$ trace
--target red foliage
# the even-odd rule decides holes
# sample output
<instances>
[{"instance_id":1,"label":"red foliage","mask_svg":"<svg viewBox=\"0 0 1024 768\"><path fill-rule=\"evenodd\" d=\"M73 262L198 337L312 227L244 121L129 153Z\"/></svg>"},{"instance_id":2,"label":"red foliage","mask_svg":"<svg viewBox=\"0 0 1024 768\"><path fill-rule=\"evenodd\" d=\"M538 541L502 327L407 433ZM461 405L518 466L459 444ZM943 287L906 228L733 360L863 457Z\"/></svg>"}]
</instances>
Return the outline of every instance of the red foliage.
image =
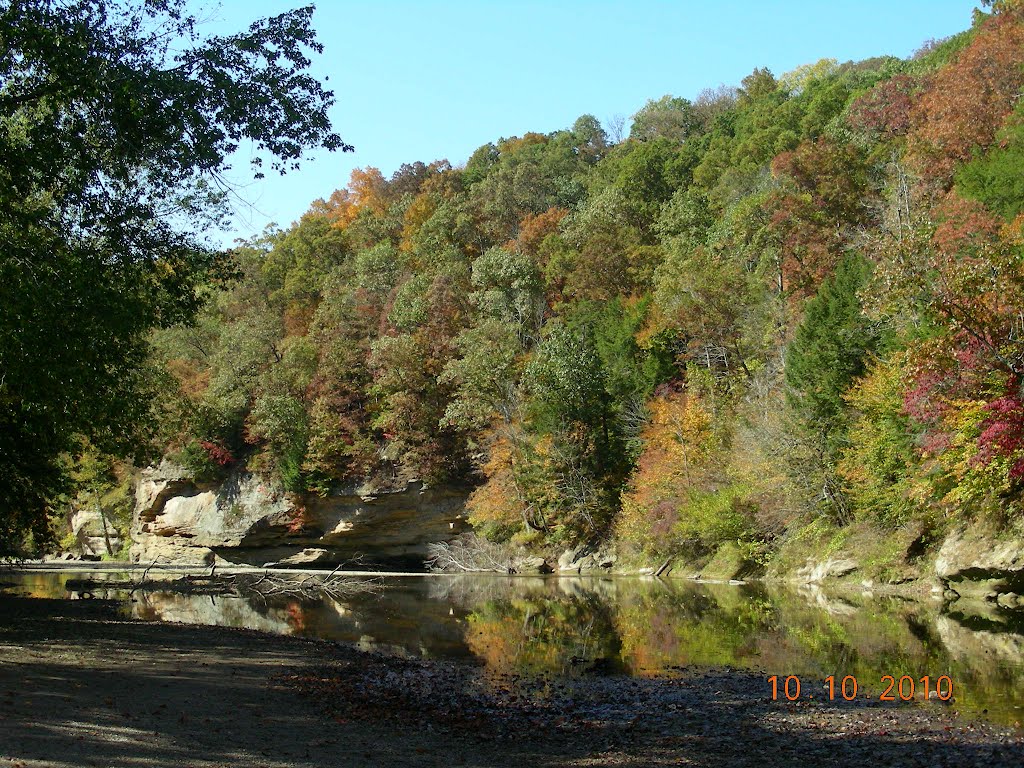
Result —
<instances>
[{"instance_id":1,"label":"red foliage","mask_svg":"<svg viewBox=\"0 0 1024 768\"><path fill-rule=\"evenodd\" d=\"M976 396L982 380L992 368L982 343L962 331L951 339L938 339L920 346L915 352L916 368L911 384L904 393L903 412L924 428L917 447L926 455L936 455L950 446L952 437L946 430L946 418L950 413L951 403L959 399L969 399Z\"/></svg>"},{"instance_id":2,"label":"red foliage","mask_svg":"<svg viewBox=\"0 0 1024 768\"><path fill-rule=\"evenodd\" d=\"M1002 224L1001 220L987 209L981 202L960 197L955 191L951 191L935 210L934 215L939 222L932 237L932 242L942 254L950 256L994 246L998 243Z\"/></svg>"},{"instance_id":3,"label":"red foliage","mask_svg":"<svg viewBox=\"0 0 1024 768\"><path fill-rule=\"evenodd\" d=\"M896 136L905 136L910 127L910 117L915 93L920 85L910 75L900 74L878 84L852 102L847 113L847 122L853 129L877 135Z\"/></svg>"},{"instance_id":4,"label":"red foliage","mask_svg":"<svg viewBox=\"0 0 1024 768\"><path fill-rule=\"evenodd\" d=\"M940 371L925 371L916 377L913 387L904 392L904 413L916 421L925 424L933 424L940 421L945 411L945 405L937 398L948 378Z\"/></svg>"},{"instance_id":5,"label":"red foliage","mask_svg":"<svg viewBox=\"0 0 1024 768\"><path fill-rule=\"evenodd\" d=\"M304 504L296 503L286 514L288 519L287 526L287 531L289 535L298 535L304 532L315 520Z\"/></svg>"},{"instance_id":6,"label":"red foliage","mask_svg":"<svg viewBox=\"0 0 1024 768\"><path fill-rule=\"evenodd\" d=\"M299 601L290 601L285 610L285 619L288 624L296 634L303 634L308 627L308 619L305 609Z\"/></svg>"},{"instance_id":7,"label":"red foliage","mask_svg":"<svg viewBox=\"0 0 1024 768\"><path fill-rule=\"evenodd\" d=\"M996 14L985 22L975 38L954 61L933 76L911 113L911 134L914 162L925 176L948 186L956 164L968 160L976 148L991 146L1004 119L1014 107L1024 84L1024 26L1016 13Z\"/></svg>"},{"instance_id":8,"label":"red foliage","mask_svg":"<svg viewBox=\"0 0 1024 768\"><path fill-rule=\"evenodd\" d=\"M802 142L795 150L779 154L772 163L773 174L788 183L767 200L764 207L769 219L766 230L779 246L784 291L797 298L814 295L823 280L831 274L848 243L848 230L866 222L865 198L868 194L867 165L862 153L853 146L823 139Z\"/></svg>"},{"instance_id":9,"label":"red foliage","mask_svg":"<svg viewBox=\"0 0 1024 768\"><path fill-rule=\"evenodd\" d=\"M779 246L784 291L795 298L813 296L823 280L834 271L839 258L841 245L836 229L822 215L820 210L807 195L776 193L765 204L770 216L767 228Z\"/></svg>"},{"instance_id":10,"label":"red foliage","mask_svg":"<svg viewBox=\"0 0 1024 768\"><path fill-rule=\"evenodd\" d=\"M989 415L984 422L982 432L978 439L979 451L975 459L982 463L987 463L997 456L1012 457L1024 450L1024 400L1021 396L1020 383L1015 379L1011 379L1007 395L988 404L985 409ZM1017 481L1024 480L1024 456L1019 456L1011 466L1009 474L1011 480Z\"/></svg>"},{"instance_id":11,"label":"red foliage","mask_svg":"<svg viewBox=\"0 0 1024 768\"><path fill-rule=\"evenodd\" d=\"M201 447L206 451L210 460L219 466L227 466L234 463L235 459L230 450L220 444L205 440L200 442Z\"/></svg>"},{"instance_id":12,"label":"red foliage","mask_svg":"<svg viewBox=\"0 0 1024 768\"><path fill-rule=\"evenodd\" d=\"M778 155L772 163L772 171L776 176L785 175L802 191L810 195L814 205L833 226L855 224L864 220L865 210L863 200L867 192L867 167L861 152L853 144L845 144L821 138L816 141L804 141L795 150Z\"/></svg>"}]
</instances>

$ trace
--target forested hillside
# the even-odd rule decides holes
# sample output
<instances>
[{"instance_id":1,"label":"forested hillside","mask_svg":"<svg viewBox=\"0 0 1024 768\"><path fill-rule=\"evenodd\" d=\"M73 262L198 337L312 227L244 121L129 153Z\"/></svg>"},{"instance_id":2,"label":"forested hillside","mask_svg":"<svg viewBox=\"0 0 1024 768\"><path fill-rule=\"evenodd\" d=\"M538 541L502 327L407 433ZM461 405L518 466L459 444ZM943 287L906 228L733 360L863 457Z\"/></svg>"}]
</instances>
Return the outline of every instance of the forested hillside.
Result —
<instances>
[{"instance_id":1,"label":"forested hillside","mask_svg":"<svg viewBox=\"0 0 1024 768\"><path fill-rule=\"evenodd\" d=\"M909 60L819 61L780 76L758 68L737 87L711 88L694 99L654 98L635 115L627 137L611 136L588 114L564 130L497 139L465 158L407 164L388 179L373 167L360 170L328 200L315 201L300 222L238 246L232 256L235 275L208 284L196 322L157 331L151 340L158 450L210 478L239 467L275 475L291 493L323 493L379 475L474 486L468 512L476 531L493 540L540 547L613 539L639 559L708 558L727 543L746 561L766 563L788 537L834 535L850 528L908 532L923 547L957 521L982 518L1005 528L1020 516L1024 474L1024 108L1024 9L999 3L954 38L927 44Z\"/></svg>"}]
</instances>

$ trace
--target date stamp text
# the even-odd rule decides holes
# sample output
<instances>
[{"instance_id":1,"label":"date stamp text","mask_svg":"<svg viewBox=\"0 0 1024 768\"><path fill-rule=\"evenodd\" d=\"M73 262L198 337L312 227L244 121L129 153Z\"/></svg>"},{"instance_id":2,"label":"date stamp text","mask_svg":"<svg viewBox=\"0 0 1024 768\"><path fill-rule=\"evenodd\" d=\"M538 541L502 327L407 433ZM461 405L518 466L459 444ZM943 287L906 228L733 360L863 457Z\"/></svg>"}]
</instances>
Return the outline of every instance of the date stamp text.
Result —
<instances>
[{"instance_id":1,"label":"date stamp text","mask_svg":"<svg viewBox=\"0 0 1024 768\"><path fill-rule=\"evenodd\" d=\"M949 675L941 675L936 678L926 675L916 679L909 675L896 676L892 675L882 675L880 680L878 700L884 702L911 701L919 697L924 700L937 699L943 702L952 701L954 694L954 685ZM871 698L855 676L851 675L840 677L832 675L823 680L824 698L830 701L842 700L854 701L860 692L861 698ZM770 689L771 700L795 702L805 695L812 700L816 696L806 691L798 675L783 676L774 675L767 678Z\"/></svg>"}]
</instances>

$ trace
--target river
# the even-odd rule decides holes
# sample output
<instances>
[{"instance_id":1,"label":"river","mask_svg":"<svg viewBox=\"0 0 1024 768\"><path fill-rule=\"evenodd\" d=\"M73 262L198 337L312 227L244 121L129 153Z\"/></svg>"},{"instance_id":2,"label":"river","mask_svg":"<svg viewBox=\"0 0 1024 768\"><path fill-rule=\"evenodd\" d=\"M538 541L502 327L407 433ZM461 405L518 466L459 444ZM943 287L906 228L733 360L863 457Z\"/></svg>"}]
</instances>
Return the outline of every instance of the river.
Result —
<instances>
[{"instance_id":1,"label":"river","mask_svg":"<svg viewBox=\"0 0 1024 768\"><path fill-rule=\"evenodd\" d=\"M269 632L334 640L412 657L473 660L498 673L569 675L619 673L642 676L727 666L763 672L769 696L768 676L799 677L805 695L827 695L825 679L835 675L833 696L839 697L843 677L857 680L859 694L875 697L884 692L883 676L912 677L920 699L925 675L932 690L942 675L952 680L955 709L1006 725L1024 721L1024 622L964 617L943 611L940 603L864 593L839 597L814 589L792 590L756 584L733 585L628 577L509 577L494 575L379 577L377 589L341 598L299 599L282 596L216 597L157 592L118 593L128 614L139 619L243 627ZM43 597L80 597L66 588L67 578L82 578L81 572L0 573L12 591Z\"/></svg>"}]
</instances>

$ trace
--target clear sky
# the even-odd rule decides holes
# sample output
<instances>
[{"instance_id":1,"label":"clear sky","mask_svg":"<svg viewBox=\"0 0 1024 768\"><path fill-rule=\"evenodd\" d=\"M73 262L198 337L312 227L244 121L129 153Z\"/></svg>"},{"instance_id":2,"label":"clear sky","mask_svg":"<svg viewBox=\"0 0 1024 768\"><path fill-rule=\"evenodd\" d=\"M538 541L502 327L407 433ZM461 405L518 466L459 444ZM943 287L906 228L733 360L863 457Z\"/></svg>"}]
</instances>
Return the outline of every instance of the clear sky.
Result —
<instances>
[{"instance_id":1,"label":"clear sky","mask_svg":"<svg viewBox=\"0 0 1024 768\"><path fill-rule=\"evenodd\" d=\"M669 94L693 99L705 87L736 85L756 67L768 67L777 75L827 56L844 62L880 55L910 56L924 41L946 37L969 27L974 0L728 0L714 2L633 0L627 1L513 2L486 1L416 2L320 0L313 21L326 51L314 61L313 73L328 79L338 101L331 115L337 132L357 150L353 153L321 153L297 172L246 184L238 191L248 204L238 206L234 232L223 241L254 235L272 221L286 228L314 201L345 185L353 168L375 166L389 177L402 163L446 158L458 166L481 144L530 131L547 132L569 127L582 114L592 114L605 124L617 115L628 118L650 99ZM303 0L222 0L210 31L238 31L259 17L276 14L303 4Z\"/></svg>"}]
</instances>

